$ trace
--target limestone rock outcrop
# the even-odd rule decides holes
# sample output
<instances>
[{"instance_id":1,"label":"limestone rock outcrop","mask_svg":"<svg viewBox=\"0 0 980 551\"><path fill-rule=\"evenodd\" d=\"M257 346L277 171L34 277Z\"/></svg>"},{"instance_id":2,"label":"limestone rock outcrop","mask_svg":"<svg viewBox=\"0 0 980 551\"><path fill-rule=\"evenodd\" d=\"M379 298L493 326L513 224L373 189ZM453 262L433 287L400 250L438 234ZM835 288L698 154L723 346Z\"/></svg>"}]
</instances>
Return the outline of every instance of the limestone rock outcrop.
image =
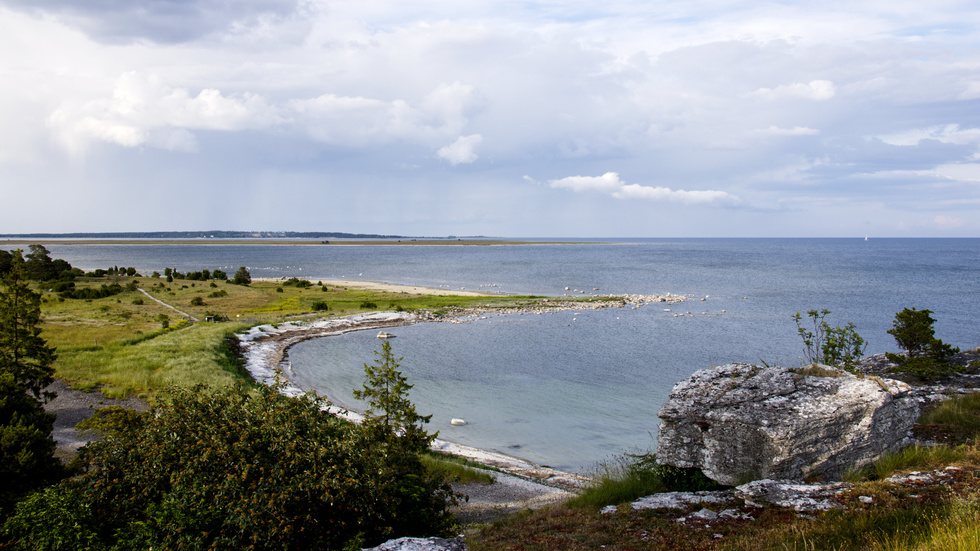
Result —
<instances>
[{"instance_id":1,"label":"limestone rock outcrop","mask_svg":"<svg viewBox=\"0 0 980 551\"><path fill-rule=\"evenodd\" d=\"M830 368L812 370L823 376L805 375L806 371L779 367L764 367L751 364L730 364L698 371L676 385L657 415L661 418L657 462L684 468L698 467L707 476L726 486L765 478L791 480L814 478L836 480L848 469L862 466L909 443L911 429L919 415L919 408L907 384L887 379L860 377Z\"/></svg>"}]
</instances>

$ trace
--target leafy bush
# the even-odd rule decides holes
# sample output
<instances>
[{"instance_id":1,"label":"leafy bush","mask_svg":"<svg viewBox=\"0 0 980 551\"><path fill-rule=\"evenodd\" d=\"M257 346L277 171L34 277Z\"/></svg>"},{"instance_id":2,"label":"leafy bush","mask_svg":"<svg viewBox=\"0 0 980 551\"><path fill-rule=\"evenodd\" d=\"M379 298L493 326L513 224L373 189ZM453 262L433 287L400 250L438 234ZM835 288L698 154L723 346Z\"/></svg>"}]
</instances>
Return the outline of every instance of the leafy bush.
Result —
<instances>
[{"instance_id":1,"label":"leafy bush","mask_svg":"<svg viewBox=\"0 0 980 551\"><path fill-rule=\"evenodd\" d=\"M863 355L866 345L864 340L856 331L856 326L850 322L843 328L839 326L832 327L823 319L832 312L826 309L821 310L808 310L807 315L811 321L813 327L812 331L804 327L802 321L802 316L798 311L793 317L799 334L804 341L805 349L804 354L808 363L813 364L820 363L852 370L855 362Z\"/></svg>"},{"instance_id":2,"label":"leafy bush","mask_svg":"<svg viewBox=\"0 0 980 551\"><path fill-rule=\"evenodd\" d=\"M116 283L113 283L108 285L102 284L99 288L89 287L79 289L71 288L57 294L62 298L88 300L106 298L123 292L123 287Z\"/></svg>"},{"instance_id":3,"label":"leafy bush","mask_svg":"<svg viewBox=\"0 0 980 551\"><path fill-rule=\"evenodd\" d=\"M360 305L361 308L366 309L375 309L379 306L375 303L370 301L363 301Z\"/></svg>"},{"instance_id":4,"label":"leafy bush","mask_svg":"<svg viewBox=\"0 0 980 551\"><path fill-rule=\"evenodd\" d=\"M194 297L190 300L190 305L195 306L201 306L205 305L205 303L202 297L198 296Z\"/></svg>"},{"instance_id":5,"label":"leafy bush","mask_svg":"<svg viewBox=\"0 0 980 551\"><path fill-rule=\"evenodd\" d=\"M326 311L330 310L330 306L327 302L320 300L315 300L311 305L311 309L314 311Z\"/></svg>"},{"instance_id":6,"label":"leafy bush","mask_svg":"<svg viewBox=\"0 0 980 551\"><path fill-rule=\"evenodd\" d=\"M312 282L305 280L301 280L295 277L291 277L283 282L282 285L287 286L294 286L300 288L307 288L313 286Z\"/></svg>"},{"instance_id":7,"label":"leafy bush","mask_svg":"<svg viewBox=\"0 0 980 551\"><path fill-rule=\"evenodd\" d=\"M53 542L64 542L60 548L129 549L342 549L352 543L373 545L395 536L427 536L446 533L452 520L447 510L454 494L439 480L428 477L417 456L377 441L370 433L322 411L325 402L312 395L289 399L270 387L212 390L200 387L172 390L168 404L111 426L106 437L82 451L89 469L77 479L67 480L21 505L4 530L26 549L57 549Z\"/></svg>"}]
</instances>

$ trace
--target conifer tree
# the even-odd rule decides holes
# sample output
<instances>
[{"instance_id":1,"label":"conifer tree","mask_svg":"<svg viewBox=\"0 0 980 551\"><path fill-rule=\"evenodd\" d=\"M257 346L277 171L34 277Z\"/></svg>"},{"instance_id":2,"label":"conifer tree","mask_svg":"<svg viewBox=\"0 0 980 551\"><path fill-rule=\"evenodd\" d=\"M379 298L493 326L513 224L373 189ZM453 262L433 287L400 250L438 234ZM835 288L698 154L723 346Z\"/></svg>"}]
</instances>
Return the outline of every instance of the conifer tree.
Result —
<instances>
[{"instance_id":1,"label":"conifer tree","mask_svg":"<svg viewBox=\"0 0 980 551\"><path fill-rule=\"evenodd\" d=\"M51 364L55 358L54 352L40 336L40 295L32 291L26 283L24 261L20 250L13 252L11 270L0 279L0 481L0 518L7 514L16 500L31 491L54 482L64 474L61 464L54 456L55 444L51 435L55 416L44 412L43 403L54 395L43 391L54 379Z\"/></svg>"}]
</instances>

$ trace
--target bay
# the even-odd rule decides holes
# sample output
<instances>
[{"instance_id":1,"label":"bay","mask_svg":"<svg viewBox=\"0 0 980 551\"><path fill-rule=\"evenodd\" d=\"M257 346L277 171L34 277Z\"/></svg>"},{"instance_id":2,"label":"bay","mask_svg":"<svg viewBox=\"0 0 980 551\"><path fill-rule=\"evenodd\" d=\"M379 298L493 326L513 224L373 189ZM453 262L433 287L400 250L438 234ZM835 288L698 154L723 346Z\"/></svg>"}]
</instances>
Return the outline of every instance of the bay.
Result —
<instances>
[{"instance_id":1,"label":"bay","mask_svg":"<svg viewBox=\"0 0 980 551\"><path fill-rule=\"evenodd\" d=\"M827 307L832 326L852 321L869 344L868 353L898 350L888 331L896 312L906 307L933 310L939 338L966 349L980 344L975 315L980 305L980 239L645 239L597 241L593 243L466 247L445 246L121 245L50 245L51 254L84 269L117 265L134 266L144 273L170 266L182 271L220 268L230 272L245 264L254 277L292 277L359 280L521 294L559 295L576 290L589 293L684 294L692 298L665 311L662 306L548 314L495 316L465 324L428 323L397 329L393 346L413 387L411 396L421 413L434 415L430 426L448 440L506 453L565 470L582 471L611 455L654 448L658 409L673 384L701 368L736 361L799 365L802 346L791 317L796 312ZM363 365L380 346L373 333L362 332L304 342L289 350L297 382L328 394L336 402L357 406L349 394L363 380ZM467 419L464 428L448 425L453 416Z\"/></svg>"}]
</instances>

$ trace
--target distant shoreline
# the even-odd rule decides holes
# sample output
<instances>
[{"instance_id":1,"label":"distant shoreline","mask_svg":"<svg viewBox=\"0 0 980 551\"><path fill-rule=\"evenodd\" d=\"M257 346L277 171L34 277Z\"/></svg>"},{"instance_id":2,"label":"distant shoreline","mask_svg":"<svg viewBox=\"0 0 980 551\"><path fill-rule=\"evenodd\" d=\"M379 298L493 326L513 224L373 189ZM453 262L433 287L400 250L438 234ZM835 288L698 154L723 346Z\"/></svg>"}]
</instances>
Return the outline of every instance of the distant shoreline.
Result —
<instances>
[{"instance_id":1,"label":"distant shoreline","mask_svg":"<svg viewBox=\"0 0 980 551\"><path fill-rule=\"evenodd\" d=\"M319 241L311 239L265 239L261 238L247 239L218 238L212 239L197 238L177 239L123 239L35 238L10 237L0 239L0 247L7 244L16 245L40 244L45 245L179 245L202 246L232 246L237 245L260 246L319 246L324 247L347 246L495 246L598 244L594 242L560 241L529 241L494 239L362 239L324 240Z\"/></svg>"}]
</instances>

